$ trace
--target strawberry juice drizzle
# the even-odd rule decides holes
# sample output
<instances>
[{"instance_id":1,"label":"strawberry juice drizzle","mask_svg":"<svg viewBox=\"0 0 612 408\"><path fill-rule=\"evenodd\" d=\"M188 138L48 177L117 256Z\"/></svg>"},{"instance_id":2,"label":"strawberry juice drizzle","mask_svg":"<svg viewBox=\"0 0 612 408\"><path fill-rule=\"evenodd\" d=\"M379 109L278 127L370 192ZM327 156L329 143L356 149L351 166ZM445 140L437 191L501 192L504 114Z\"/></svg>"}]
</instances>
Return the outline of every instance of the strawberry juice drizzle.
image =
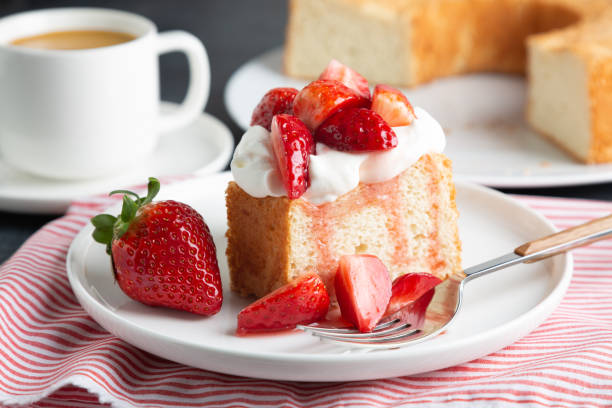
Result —
<instances>
[{"instance_id":1,"label":"strawberry juice drizzle","mask_svg":"<svg viewBox=\"0 0 612 408\"><path fill-rule=\"evenodd\" d=\"M311 221L310 230L310 236L315 238L318 259L315 268L316 273L320 276L331 295L334 291L333 278L338 265L339 259L336 258L330 248L330 244L334 231L333 221L340 212L342 205L332 202L323 204L318 206L304 201L302 209Z\"/></svg>"},{"instance_id":2,"label":"strawberry juice drizzle","mask_svg":"<svg viewBox=\"0 0 612 408\"><path fill-rule=\"evenodd\" d=\"M359 190L347 194L332 202L316 205L303 201L302 208L311 221L310 230L311 236L315 237L318 257L315 270L322 278L328 288L333 292L333 284L332 280L338 265L339 259L330 246L335 230L335 220L346 214L355 212L364 207L375 206L380 207L387 215L387 223L386 227L395 245L392 256L391 262L394 266L408 269L413 261L409 255L410 242L405 238L409 236L405 219L403 215L406 210L400 194L396 194L400 188L400 175L387 181L369 184L360 184ZM427 186L427 190L430 200L429 216L432 221L432 228L428 235L429 245L427 260L429 267L429 272L435 273L446 266L446 261L440 257L441 246L439 235L441 217L439 197L440 191L439 181L440 171L431 158L426 156L428 172L432 175Z\"/></svg>"},{"instance_id":3,"label":"strawberry juice drizzle","mask_svg":"<svg viewBox=\"0 0 612 408\"><path fill-rule=\"evenodd\" d=\"M432 221L432 229L428 236L430 243L427 260L429 265L429 272L436 274L436 272L446 266L446 261L440 257L441 251L441 244L439 240L440 218L440 204L439 200L440 192L440 188L439 183L440 173L438 168L430 158L427 163L428 172L432 175L428 184L428 190L430 197L430 201L431 205L429 213L430 218Z\"/></svg>"},{"instance_id":4,"label":"strawberry juice drizzle","mask_svg":"<svg viewBox=\"0 0 612 408\"><path fill-rule=\"evenodd\" d=\"M284 329L280 329L263 331L247 333L240 333L236 332L235 335L238 337L246 337L244 338L253 337L259 337L257 338L266 337L275 337L294 334L297 333L302 333L302 330L295 328L288 328Z\"/></svg>"},{"instance_id":5,"label":"strawberry juice drizzle","mask_svg":"<svg viewBox=\"0 0 612 408\"><path fill-rule=\"evenodd\" d=\"M316 238L318 260L315 269L325 282L328 289L334 289L331 281L338 266L339 259L330 247L329 243L333 242L333 237L335 230L335 220L346 214L355 212L364 207L376 206L382 208L388 218L386 227L395 245L391 262L396 265L403 264L407 267L411 262L409 255L409 243L406 238L408 236L403 215L404 207L400 196L396 193L400 187L400 177L398 176L384 182L369 184L360 184L358 191L349 193L333 202L325 203L318 206L307 202L303 202L303 210L311 221L310 230L311 236Z\"/></svg>"},{"instance_id":6,"label":"strawberry juice drizzle","mask_svg":"<svg viewBox=\"0 0 612 408\"><path fill-rule=\"evenodd\" d=\"M392 256L391 263L397 266L404 264L404 266L410 264L408 234L403 213L405 210L401 197L398 193L400 189L400 176L398 176L388 181L384 182L364 185L364 191L367 203L366 205L376 205L382 208L387 217L387 229L394 244L394 248Z\"/></svg>"}]
</instances>

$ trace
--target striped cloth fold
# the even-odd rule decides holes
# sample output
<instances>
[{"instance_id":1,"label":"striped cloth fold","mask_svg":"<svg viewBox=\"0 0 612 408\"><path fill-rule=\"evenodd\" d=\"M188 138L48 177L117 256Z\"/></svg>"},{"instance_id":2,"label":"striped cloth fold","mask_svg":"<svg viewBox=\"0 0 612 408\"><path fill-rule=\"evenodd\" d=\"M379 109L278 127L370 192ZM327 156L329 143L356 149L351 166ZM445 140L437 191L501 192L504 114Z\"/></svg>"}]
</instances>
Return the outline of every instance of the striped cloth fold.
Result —
<instances>
[{"instance_id":1,"label":"striped cloth fold","mask_svg":"<svg viewBox=\"0 0 612 408\"><path fill-rule=\"evenodd\" d=\"M567 294L561 304L547 321L526 337L498 352L465 364L421 375L374 381L339 383L309 383L277 382L224 375L177 364L139 350L108 333L86 315L71 291L64 267L67 249L73 238L92 216L113 203L113 198L99 196L74 204L65 216L52 222L33 235L0 269L0 404L18 404L33 407L239 407L384 407L407 406L430 407L496 407L501 406L566 407L611 407L612 400L612 243L604 241L575 251L575 273ZM516 197L544 215L559 228L566 228L612 212L612 203L567 199Z\"/></svg>"}]
</instances>

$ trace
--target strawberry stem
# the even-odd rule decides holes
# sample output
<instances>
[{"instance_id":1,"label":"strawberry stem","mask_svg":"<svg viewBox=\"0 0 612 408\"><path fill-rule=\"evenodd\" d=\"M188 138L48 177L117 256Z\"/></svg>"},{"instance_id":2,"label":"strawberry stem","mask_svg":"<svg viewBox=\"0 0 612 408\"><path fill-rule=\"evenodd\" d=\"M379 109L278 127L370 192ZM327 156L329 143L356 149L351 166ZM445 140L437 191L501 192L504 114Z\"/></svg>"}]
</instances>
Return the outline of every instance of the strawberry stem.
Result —
<instances>
[{"instance_id":1,"label":"strawberry stem","mask_svg":"<svg viewBox=\"0 0 612 408\"><path fill-rule=\"evenodd\" d=\"M136 193L126 190L114 190L108 195L123 194L123 203L121 212L119 216L113 216L109 214L100 214L93 217L91 221L95 228L92 234L92 236L95 241L106 245L106 251L110 256L111 252L111 245L113 240L121 238L127 231L131 223L137 216L139 208L151 203L160 190L160 183L156 178L150 177L147 188L147 195L144 197L139 197Z\"/></svg>"}]
</instances>

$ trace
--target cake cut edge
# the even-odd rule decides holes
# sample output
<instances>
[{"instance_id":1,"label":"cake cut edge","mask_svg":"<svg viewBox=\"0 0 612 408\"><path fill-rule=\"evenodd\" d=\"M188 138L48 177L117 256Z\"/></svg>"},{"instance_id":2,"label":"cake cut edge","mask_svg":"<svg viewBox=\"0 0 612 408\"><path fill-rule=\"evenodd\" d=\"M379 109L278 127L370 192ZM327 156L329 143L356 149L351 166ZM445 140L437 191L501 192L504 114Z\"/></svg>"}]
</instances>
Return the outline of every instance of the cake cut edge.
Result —
<instances>
[{"instance_id":1,"label":"cake cut edge","mask_svg":"<svg viewBox=\"0 0 612 408\"><path fill-rule=\"evenodd\" d=\"M316 206L303 199L291 200L285 197L256 198L249 195L234 182L230 182L226 191L226 202L228 214L227 255L232 290L243 296L253 295L260 297L306 273L315 272L319 274L333 298L333 280L340 256L357 253L366 253L378 256L388 268L392 279L409 272L429 272L443 279L455 274L461 274L461 245L457 227L458 214L450 160L444 154L432 153L421 157L418 162L391 180L379 183L363 184L332 202Z\"/></svg>"}]
</instances>

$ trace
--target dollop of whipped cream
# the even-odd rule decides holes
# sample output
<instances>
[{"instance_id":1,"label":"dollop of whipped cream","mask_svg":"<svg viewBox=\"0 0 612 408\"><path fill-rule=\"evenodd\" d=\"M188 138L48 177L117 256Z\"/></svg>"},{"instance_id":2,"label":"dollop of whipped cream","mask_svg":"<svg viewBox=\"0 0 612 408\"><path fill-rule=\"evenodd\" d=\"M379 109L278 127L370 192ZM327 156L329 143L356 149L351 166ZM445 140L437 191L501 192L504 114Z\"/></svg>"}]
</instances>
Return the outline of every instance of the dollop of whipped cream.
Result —
<instances>
[{"instance_id":1,"label":"dollop of whipped cream","mask_svg":"<svg viewBox=\"0 0 612 408\"><path fill-rule=\"evenodd\" d=\"M417 162L422 155L429 153L440 153L445 149L446 139L443 130L439 123L423 109L415 107L416 118L410 126L393 127L398 139L398 146L387 151L363 153L341 152L320 143L316 144L316 155L311 155L309 167L310 186L303 197L312 203L317 205L332 201L355 188L360 183L375 183L388 180L396 176ZM243 190L253 197L287 196L275 159L268 131L261 126L253 126L248 129L237 146L230 166L234 180Z\"/></svg>"}]
</instances>

